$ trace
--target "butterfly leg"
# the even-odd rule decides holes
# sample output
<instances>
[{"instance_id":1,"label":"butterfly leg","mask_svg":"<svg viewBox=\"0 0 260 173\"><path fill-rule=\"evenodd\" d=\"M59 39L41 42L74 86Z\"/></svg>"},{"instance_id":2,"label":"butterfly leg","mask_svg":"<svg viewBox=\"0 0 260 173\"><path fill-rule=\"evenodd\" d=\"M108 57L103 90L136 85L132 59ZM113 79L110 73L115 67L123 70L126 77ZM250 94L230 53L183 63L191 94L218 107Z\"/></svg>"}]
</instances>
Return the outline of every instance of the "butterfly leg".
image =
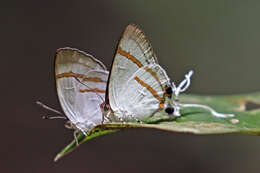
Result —
<instances>
[{"instance_id":1,"label":"butterfly leg","mask_svg":"<svg viewBox=\"0 0 260 173\"><path fill-rule=\"evenodd\" d=\"M102 117L101 124L104 124L105 116L103 112Z\"/></svg>"},{"instance_id":2,"label":"butterfly leg","mask_svg":"<svg viewBox=\"0 0 260 173\"><path fill-rule=\"evenodd\" d=\"M103 113L102 116L101 124L104 124L105 120L111 122L113 121L109 118L109 114L110 116L111 112L106 113L108 114Z\"/></svg>"},{"instance_id":3,"label":"butterfly leg","mask_svg":"<svg viewBox=\"0 0 260 173\"><path fill-rule=\"evenodd\" d=\"M109 106L104 102L101 104L100 103L100 108L102 113L102 117L101 124L104 124L105 120L108 121L112 122L111 117L110 119L111 113L111 111Z\"/></svg>"},{"instance_id":4,"label":"butterfly leg","mask_svg":"<svg viewBox=\"0 0 260 173\"><path fill-rule=\"evenodd\" d=\"M74 139L76 143L76 146L80 145L79 144L77 137L79 131L77 130L76 129L73 133Z\"/></svg>"}]
</instances>

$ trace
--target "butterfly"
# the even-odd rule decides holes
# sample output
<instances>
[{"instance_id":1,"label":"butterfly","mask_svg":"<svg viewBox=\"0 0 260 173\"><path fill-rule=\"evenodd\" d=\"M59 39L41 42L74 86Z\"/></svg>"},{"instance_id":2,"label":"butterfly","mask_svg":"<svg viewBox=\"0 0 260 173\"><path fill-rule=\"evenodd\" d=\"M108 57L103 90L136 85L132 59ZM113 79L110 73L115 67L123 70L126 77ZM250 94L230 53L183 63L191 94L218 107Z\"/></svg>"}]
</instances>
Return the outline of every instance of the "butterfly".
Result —
<instances>
[{"instance_id":1,"label":"butterfly","mask_svg":"<svg viewBox=\"0 0 260 173\"><path fill-rule=\"evenodd\" d=\"M55 74L57 93L60 104L64 113L69 120L69 124L78 132L79 131L85 134L92 128L97 125L104 121L103 119L102 110L99 106L105 101L106 83L107 85L108 72L104 64L100 61L96 59L91 55L77 49L71 48L61 48L57 50L55 58Z\"/></svg>"},{"instance_id":2,"label":"butterfly","mask_svg":"<svg viewBox=\"0 0 260 173\"><path fill-rule=\"evenodd\" d=\"M118 44L110 71L107 84L105 100L106 110L108 110L110 119L114 121L131 121L136 120L138 121L146 119L153 116L158 112L164 112L171 116L181 116L180 109L187 107L197 107L205 109L211 112L213 116L222 117L232 117L232 114L222 114L205 105L193 104L180 104L178 97L180 93L185 91L190 85L190 79L194 71L191 71L186 75L184 80L177 86L171 81L166 72L158 63L157 57L152 48L143 31L137 26L133 24L129 24L125 29Z\"/></svg>"}]
</instances>

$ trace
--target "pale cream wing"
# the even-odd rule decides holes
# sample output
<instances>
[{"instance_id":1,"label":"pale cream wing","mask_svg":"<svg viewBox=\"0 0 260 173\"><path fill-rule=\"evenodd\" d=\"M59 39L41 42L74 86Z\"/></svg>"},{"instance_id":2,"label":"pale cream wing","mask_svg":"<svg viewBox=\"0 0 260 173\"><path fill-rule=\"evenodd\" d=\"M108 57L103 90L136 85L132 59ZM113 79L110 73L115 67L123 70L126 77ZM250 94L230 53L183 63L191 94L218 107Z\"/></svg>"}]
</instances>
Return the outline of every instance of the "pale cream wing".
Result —
<instances>
[{"instance_id":1,"label":"pale cream wing","mask_svg":"<svg viewBox=\"0 0 260 173\"><path fill-rule=\"evenodd\" d=\"M152 116L157 112L165 108L166 95L165 91L168 86L170 86L169 79L165 71L160 65L156 64L151 64L153 65L145 66L134 73L128 80L121 89L122 93L120 98L118 98L118 105L117 105L120 110L116 116L117 116L126 121L131 120L143 120L148 118Z\"/></svg>"},{"instance_id":2,"label":"pale cream wing","mask_svg":"<svg viewBox=\"0 0 260 173\"><path fill-rule=\"evenodd\" d=\"M55 71L57 91L59 100L63 110L65 114L74 125L79 129L83 131L86 131L93 126L100 123L102 119L102 113L100 108L100 104L104 103L105 96L106 84L108 76L108 72L103 64L92 56L76 49L68 48L57 49L55 64Z\"/></svg>"},{"instance_id":3,"label":"pale cream wing","mask_svg":"<svg viewBox=\"0 0 260 173\"><path fill-rule=\"evenodd\" d=\"M136 101L139 99L138 92L144 89L134 78L139 75L143 74L147 81L150 77L148 84L154 86L156 91L160 93L163 91L164 78L168 78L166 74L161 78L153 68L158 65L156 56L149 42L146 38L142 30L134 25L128 25L123 34L117 48L110 73L109 79L108 90L106 101L110 106L114 112L127 111L131 112L131 105L136 104L140 104ZM152 114L158 107L154 106L157 108L152 108L145 116L150 113ZM152 92L145 90L145 91L148 95ZM156 102L157 98L150 97L154 99L152 101ZM146 100L147 103L143 102L142 104L148 105L148 101ZM146 69L150 67L150 72Z\"/></svg>"}]
</instances>

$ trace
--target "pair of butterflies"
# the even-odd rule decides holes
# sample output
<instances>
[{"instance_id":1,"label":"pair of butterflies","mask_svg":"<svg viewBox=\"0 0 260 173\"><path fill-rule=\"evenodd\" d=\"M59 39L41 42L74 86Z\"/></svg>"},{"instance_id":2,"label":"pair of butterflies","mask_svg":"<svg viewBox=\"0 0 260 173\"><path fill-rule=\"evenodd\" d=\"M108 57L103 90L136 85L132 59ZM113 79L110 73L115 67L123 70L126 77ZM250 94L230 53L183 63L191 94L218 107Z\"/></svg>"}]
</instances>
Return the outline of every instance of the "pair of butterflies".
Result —
<instances>
[{"instance_id":1,"label":"pair of butterflies","mask_svg":"<svg viewBox=\"0 0 260 173\"><path fill-rule=\"evenodd\" d=\"M208 106L192 104L180 104L177 99L179 93L187 89L190 83L191 72L186 75L184 81L177 87L171 82L164 69L159 65L155 54L149 42L146 38L142 30L132 24L127 26L120 40L115 54L110 72L108 72L104 64L90 55L76 49L68 48L62 48L57 50L55 62L55 68L56 82L58 97L64 113L75 128L85 134L95 126L102 123L117 121L140 121L148 118L161 111L168 113L170 115L180 116L179 110L183 107L200 107L209 110L214 116L221 117L231 117L231 114L221 114L216 112Z\"/></svg>"}]
</instances>

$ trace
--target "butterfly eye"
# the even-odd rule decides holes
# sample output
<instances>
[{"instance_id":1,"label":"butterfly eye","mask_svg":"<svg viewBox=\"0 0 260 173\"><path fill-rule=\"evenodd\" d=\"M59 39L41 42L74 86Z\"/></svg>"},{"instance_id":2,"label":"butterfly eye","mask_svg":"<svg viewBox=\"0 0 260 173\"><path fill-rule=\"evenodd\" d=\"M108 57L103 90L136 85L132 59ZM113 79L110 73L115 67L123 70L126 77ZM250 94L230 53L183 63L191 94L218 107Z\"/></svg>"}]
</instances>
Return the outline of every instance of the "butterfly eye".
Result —
<instances>
[{"instance_id":1,"label":"butterfly eye","mask_svg":"<svg viewBox=\"0 0 260 173\"><path fill-rule=\"evenodd\" d=\"M172 115L174 111L174 108L172 107L167 107L165 110L165 111L168 115Z\"/></svg>"}]
</instances>

